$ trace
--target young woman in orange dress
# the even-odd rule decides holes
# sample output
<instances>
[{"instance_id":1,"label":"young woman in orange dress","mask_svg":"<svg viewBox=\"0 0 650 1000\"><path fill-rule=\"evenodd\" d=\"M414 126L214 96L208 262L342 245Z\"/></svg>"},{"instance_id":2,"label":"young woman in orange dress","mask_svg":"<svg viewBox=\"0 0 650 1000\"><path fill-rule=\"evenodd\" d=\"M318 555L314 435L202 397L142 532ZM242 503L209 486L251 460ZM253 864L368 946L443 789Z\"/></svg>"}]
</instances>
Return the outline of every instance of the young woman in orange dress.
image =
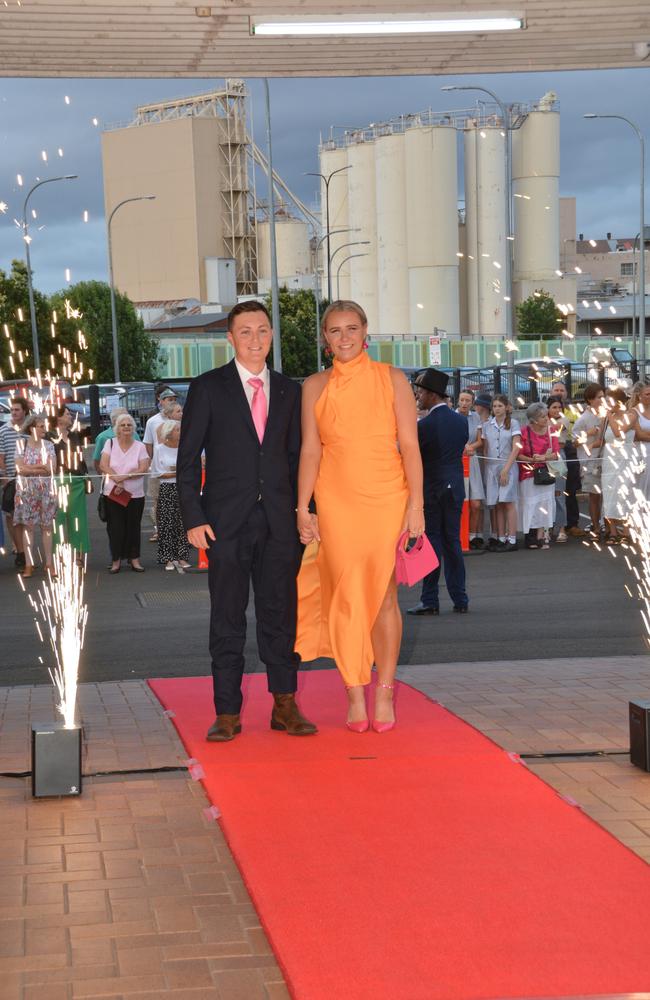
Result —
<instances>
[{"instance_id":1,"label":"young woman in orange dress","mask_svg":"<svg viewBox=\"0 0 650 1000\"><path fill-rule=\"evenodd\" d=\"M373 729L382 733L394 727L393 691L403 627L394 574L397 541L405 527L413 538L424 533L422 469L417 432L416 407L413 392L404 374L387 364L373 361L366 352L367 318L362 308L354 302L336 301L327 308L322 319L322 335L333 356L333 367L307 378L302 390L302 444L299 472L297 523L302 543L319 543L307 549L298 580L298 628L296 648L305 661L322 656L334 658L346 687L349 701L347 725L354 732L365 732L369 727L365 688L370 682L373 664L377 668ZM309 512L313 496L317 513Z\"/></svg>"}]
</instances>

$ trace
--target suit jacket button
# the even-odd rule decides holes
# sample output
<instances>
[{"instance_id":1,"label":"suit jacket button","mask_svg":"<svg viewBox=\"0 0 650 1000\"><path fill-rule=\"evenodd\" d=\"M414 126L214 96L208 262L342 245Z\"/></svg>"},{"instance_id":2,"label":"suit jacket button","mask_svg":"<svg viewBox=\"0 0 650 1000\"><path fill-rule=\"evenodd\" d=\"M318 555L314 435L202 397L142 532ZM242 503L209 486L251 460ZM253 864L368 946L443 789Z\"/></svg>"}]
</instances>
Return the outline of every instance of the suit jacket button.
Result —
<instances>
[{"instance_id":1,"label":"suit jacket button","mask_svg":"<svg viewBox=\"0 0 650 1000\"><path fill-rule=\"evenodd\" d=\"M264 480L262 479L259 480L260 485L263 485L264 484Z\"/></svg>"}]
</instances>

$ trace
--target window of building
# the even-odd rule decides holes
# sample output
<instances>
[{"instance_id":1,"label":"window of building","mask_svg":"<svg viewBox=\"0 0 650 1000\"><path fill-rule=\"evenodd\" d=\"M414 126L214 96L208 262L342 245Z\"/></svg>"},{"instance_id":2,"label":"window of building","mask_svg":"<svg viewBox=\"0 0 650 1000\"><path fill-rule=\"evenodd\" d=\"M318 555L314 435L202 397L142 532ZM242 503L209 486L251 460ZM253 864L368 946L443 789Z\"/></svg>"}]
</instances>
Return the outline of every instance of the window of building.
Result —
<instances>
[{"instance_id":1,"label":"window of building","mask_svg":"<svg viewBox=\"0 0 650 1000\"><path fill-rule=\"evenodd\" d=\"M621 277L629 276L633 276L637 274L637 263L627 262L625 263L621 263L620 268L620 273Z\"/></svg>"}]
</instances>

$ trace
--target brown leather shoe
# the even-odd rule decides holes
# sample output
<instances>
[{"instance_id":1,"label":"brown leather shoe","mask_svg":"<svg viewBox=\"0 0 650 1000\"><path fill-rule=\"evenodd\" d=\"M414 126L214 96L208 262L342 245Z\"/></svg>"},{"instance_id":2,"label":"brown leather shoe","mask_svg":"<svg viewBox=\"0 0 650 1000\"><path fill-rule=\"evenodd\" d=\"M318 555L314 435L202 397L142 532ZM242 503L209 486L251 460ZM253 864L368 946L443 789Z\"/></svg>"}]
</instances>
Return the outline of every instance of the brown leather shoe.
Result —
<instances>
[{"instance_id":1,"label":"brown leather shoe","mask_svg":"<svg viewBox=\"0 0 650 1000\"><path fill-rule=\"evenodd\" d=\"M285 731L290 735L312 735L318 732L317 727L306 719L300 712L293 694L273 694L274 706L271 717L271 730Z\"/></svg>"},{"instance_id":2,"label":"brown leather shoe","mask_svg":"<svg viewBox=\"0 0 650 1000\"><path fill-rule=\"evenodd\" d=\"M240 714L219 714L206 735L206 740L213 742L225 742L233 740L235 736L241 732Z\"/></svg>"}]
</instances>

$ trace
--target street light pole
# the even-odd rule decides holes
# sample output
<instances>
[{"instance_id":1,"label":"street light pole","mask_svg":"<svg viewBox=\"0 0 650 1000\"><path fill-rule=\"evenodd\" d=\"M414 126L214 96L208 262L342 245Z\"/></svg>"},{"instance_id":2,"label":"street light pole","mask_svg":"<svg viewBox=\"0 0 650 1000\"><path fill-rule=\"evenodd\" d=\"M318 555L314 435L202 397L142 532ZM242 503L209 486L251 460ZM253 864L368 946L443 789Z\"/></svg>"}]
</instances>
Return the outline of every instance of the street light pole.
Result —
<instances>
[{"instance_id":1,"label":"street light pole","mask_svg":"<svg viewBox=\"0 0 650 1000\"><path fill-rule=\"evenodd\" d=\"M637 288L636 255L636 249L640 234L637 234L633 242L632 263L633 267L632 278L633 297L632 308L632 328L633 350L634 361L638 361L637 346L637 325L636 310Z\"/></svg>"},{"instance_id":2,"label":"street light pole","mask_svg":"<svg viewBox=\"0 0 650 1000\"><path fill-rule=\"evenodd\" d=\"M352 246L363 245L370 245L371 241L367 240L362 240L360 241L353 241L343 244L336 248L332 254L331 260L333 261L334 258L338 252L344 249ZM338 287L337 290L337 299L338 297Z\"/></svg>"},{"instance_id":3,"label":"street light pole","mask_svg":"<svg viewBox=\"0 0 650 1000\"><path fill-rule=\"evenodd\" d=\"M506 337L514 344L513 298L512 223L512 200L511 191L512 187L510 141L511 126L509 112L506 106L494 92L485 87L475 86L448 85L440 88L444 91L458 90L483 92L490 96L500 109L505 131L505 193L506 197L505 212L506 240L505 256L506 274L505 278L506 290L505 302L506 306ZM509 349L507 355L508 393L512 401L515 396L515 375L514 368L516 351Z\"/></svg>"},{"instance_id":4,"label":"street light pole","mask_svg":"<svg viewBox=\"0 0 650 1000\"><path fill-rule=\"evenodd\" d=\"M328 237L328 235L333 235L356 231L358 230L349 228L330 231L325 232L317 242L314 250L315 258L315 271L314 276L316 307L316 337L317 359L317 371L322 371L321 346L320 313L320 280L318 268L318 252L322 244Z\"/></svg>"},{"instance_id":5,"label":"street light pole","mask_svg":"<svg viewBox=\"0 0 650 1000\"><path fill-rule=\"evenodd\" d=\"M618 114L607 114L587 113L583 117L588 119L607 118L622 120L630 126L636 134L640 145L640 201L639 254L640 258L639 265L639 298L638 331L639 351L642 376L645 376L646 351L645 346L645 326L646 314L645 291L645 199L645 143L643 134L638 126L631 120L625 116Z\"/></svg>"},{"instance_id":6,"label":"street light pole","mask_svg":"<svg viewBox=\"0 0 650 1000\"><path fill-rule=\"evenodd\" d=\"M125 199L116 205L110 214L107 222L108 244L109 281L110 293L111 317L112 340L114 363L114 381L119 384L120 380L119 351L115 295L113 269L111 225L113 218L118 210L124 205L128 203L145 200L155 200L156 195L148 196L137 196Z\"/></svg>"},{"instance_id":7,"label":"street light pole","mask_svg":"<svg viewBox=\"0 0 650 1000\"><path fill-rule=\"evenodd\" d=\"M330 238L333 233L330 229L329 200L329 187L331 180L335 175L352 168L350 164L330 172L327 176L319 172L307 172L304 176L312 176L319 177L323 182L325 186L326 231L327 247L327 266L328 288L328 301L332 303L332 288L331 263L332 256L331 251L331 243Z\"/></svg>"},{"instance_id":8,"label":"street light pole","mask_svg":"<svg viewBox=\"0 0 650 1000\"><path fill-rule=\"evenodd\" d=\"M31 196L38 188L46 184L58 181L77 179L79 175L64 175L59 177L45 179L35 184L27 194L24 203L22 221L23 237L26 248L26 258L28 285L28 292L34 363L34 369L37 373L40 368L40 357L34 295L32 277L30 247L30 238L28 233L27 212L28 203Z\"/></svg>"},{"instance_id":9,"label":"street light pole","mask_svg":"<svg viewBox=\"0 0 650 1000\"><path fill-rule=\"evenodd\" d=\"M275 198L273 176L272 143L272 136L269 83L266 77L264 81L267 146L267 160L270 250L271 266L271 298L273 341L273 361L275 370L282 373L280 313L279 304L279 293L275 221Z\"/></svg>"},{"instance_id":10,"label":"street light pole","mask_svg":"<svg viewBox=\"0 0 650 1000\"><path fill-rule=\"evenodd\" d=\"M340 296L339 286L340 278L340 273L341 269L346 262L351 259L358 257L367 256L367 253L362 253L358 254L353 254L349 255L342 260L338 267L337 272L337 300Z\"/></svg>"}]
</instances>

